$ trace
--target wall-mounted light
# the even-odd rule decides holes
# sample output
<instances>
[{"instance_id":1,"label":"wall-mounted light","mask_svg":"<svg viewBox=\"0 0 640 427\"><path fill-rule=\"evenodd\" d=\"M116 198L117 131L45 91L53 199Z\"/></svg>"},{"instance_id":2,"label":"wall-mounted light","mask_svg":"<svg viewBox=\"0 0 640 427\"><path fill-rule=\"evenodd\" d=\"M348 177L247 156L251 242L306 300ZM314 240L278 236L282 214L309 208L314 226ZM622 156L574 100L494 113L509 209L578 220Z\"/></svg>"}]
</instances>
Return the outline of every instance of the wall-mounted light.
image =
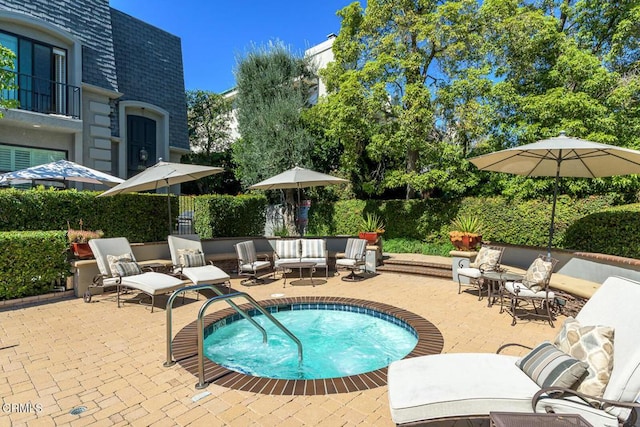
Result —
<instances>
[{"instance_id":1,"label":"wall-mounted light","mask_svg":"<svg viewBox=\"0 0 640 427\"><path fill-rule=\"evenodd\" d=\"M139 160L142 162L146 162L148 159L148 153L145 149L144 147L139 150Z\"/></svg>"}]
</instances>

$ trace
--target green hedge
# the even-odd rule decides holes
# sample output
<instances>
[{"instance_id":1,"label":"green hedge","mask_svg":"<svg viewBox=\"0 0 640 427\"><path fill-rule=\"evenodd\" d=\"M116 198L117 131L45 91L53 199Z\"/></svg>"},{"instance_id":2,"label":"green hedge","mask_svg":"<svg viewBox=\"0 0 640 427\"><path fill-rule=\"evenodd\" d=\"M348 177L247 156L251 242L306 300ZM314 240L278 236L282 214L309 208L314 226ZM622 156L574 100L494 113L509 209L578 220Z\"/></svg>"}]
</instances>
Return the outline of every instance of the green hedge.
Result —
<instances>
[{"instance_id":1,"label":"green hedge","mask_svg":"<svg viewBox=\"0 0 640 427\"><path fill-rule=\"evenodd\" d=\"M263 196L245 195L236 196L220 195L208 195L195 197L195 221L194 225L195 231L202 238L249 236L263 236L266 220L267 199Z\"/></svg>"},{"instance_id":2,"label":"green hedge","mask_svg":"<svg viewBox=\"0 0 640 427\"><path fill-rule=\"evenodd\" d=\"M57 281L64 280L71 275L70 266L67 259L68 247L66 232L60 231L25 231L23 232L0 232L0 245L3 249L0 253L0 300L11 299L42 294L50 292Z\"/></svg>"},{"instance_id":3,"label":"green hedge","mask_svg":"<svg viewBox=\"0 0 640 427\"><path fill-rule=\"evenodd\" d=\"M444 202L436 199L422 200L365 201L359 200L339 201L330 205L316 203L312 205L309 215L309 233L316 235L357 235L360 219L368 212L378 213L386 223L384 238L406 238L422 240L431 243L440 243L448 241L449 223L459 213L469 213L479 216L484 225L483 240L523 245L547 247L551 213L551 202L546 200L530 200L526 201L512 200L501 197L490 198L465 198L461 200ZM553 243L554 247L578 250L588 250L585 246L575 240L565 240L565 234L570 225L584 217L601 211L613 204L615 198L607 196L590 197L585 199L574 200L566 196L560 196L557 201ZM621 245L609 245L614 252L605 252L614 255L621 255ZM632 227L640 228L640 215ZM602 239L605 244L607 239L604 234Z\"/></svg>"}]
</instances>

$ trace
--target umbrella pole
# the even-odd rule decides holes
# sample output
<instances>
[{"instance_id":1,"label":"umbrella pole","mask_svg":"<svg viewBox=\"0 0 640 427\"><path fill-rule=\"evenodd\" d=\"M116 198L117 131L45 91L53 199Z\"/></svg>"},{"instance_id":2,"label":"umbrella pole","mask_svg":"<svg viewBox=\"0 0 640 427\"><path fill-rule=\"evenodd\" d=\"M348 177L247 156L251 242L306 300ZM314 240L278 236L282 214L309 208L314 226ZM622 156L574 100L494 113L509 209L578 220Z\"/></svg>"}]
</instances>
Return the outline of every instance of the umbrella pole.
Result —
<instances>
[{"instance_id":1,"label":"umbrella pole","mask_svg":"<svg viewBox=\"0 0 640 427\"><path fill-rule=\"evenodd\" d=\"M559 178L560 176L560 166L562 155L561 150L559 157L557 161L557 168L554 183L554 193L552 207L551 220L549 232L549 238L548 247L547 253L548 257L551 257L551 252L552 242L554 230L554 224L556 205Z\"/></svg>"},{"instance_id":2,"label":"umbrella pole","mask_svg":"<svg viewBox=\"0 0 640 427\"><path fill-rule=\"evenodd\" d=\"M167 196L168 216L168 229L169 231L168 236L172 235L171 207L170 194L170 189L168 179L166 179L167 187Z\"/></svg>"}]
</instances>

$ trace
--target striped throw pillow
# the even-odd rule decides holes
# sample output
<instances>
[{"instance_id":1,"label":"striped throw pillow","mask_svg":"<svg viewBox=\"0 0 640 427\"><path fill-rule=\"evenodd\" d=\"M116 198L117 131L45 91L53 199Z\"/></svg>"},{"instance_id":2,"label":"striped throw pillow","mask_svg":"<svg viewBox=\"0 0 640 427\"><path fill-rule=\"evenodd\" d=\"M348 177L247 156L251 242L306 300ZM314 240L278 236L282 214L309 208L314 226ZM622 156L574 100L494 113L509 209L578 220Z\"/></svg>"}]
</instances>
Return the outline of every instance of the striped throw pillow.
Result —
<instances>
[{"instance_id":1,"label":"striped throw pillow","mask_svg":"<svg viewBox=\"0 0 640 427\"><path fill-rule=\"evenodd\" d=\"M126 254L118 255L107 255L107 260L111 274L114 277L118 276L119 274L116 268L116 264L119 262L131 262L136 260L130 252Z\"/></svg>"},{"instance_id":2,"label":"striped throw pillow","mask_svg":"<svg viewBox=\"0 0 640 427\"><path fill-rule=\"evenodd\" d=\"M123 277L135 275L142 274L142 270L136 262L130 261L129 262L125 261L120 261L115 263L115 270L119 276Z\"/></svg>"},{"instance_id":3,"label":"striped throw pillow","mask_svg":"<svg viewBox=\"0 0 640 427\"><path fill-rule=\"evenodd\" d=\"M299 244L300 244L298 239L288 239L284 240L276 240L276 253L279 258L299 258Z\"/></svg>"},{"instance_id":4,"label":"striped throw pillow","mask_svg":"<svg viewBox=\"0 0 640 427\"><path fill-rule=\"evenodd\" d=\"M186 253L183 255L184 263L184 267L199 267L207 265L205 259L203 252L198 252L196 253Z\"/></svg>"},{"instance_id":5,"label":"striped throw pillow","mask_svg":"<svg viewBox=\"0 0 640 427\"><path fill-rule=\"evenodd\" d=\"M326 249L326 245L324 239L306 239L302 241L302 258L321 258L325 256Z\"/></svg>"},{"instance_id":6,"label":"striped throw pillow","mask_svg":"<svg viewBox=\"0 0 640 427\"><path fill-rule=\"evenodd\" d=\"M570 388L584 377L587 371L587 364L578 360L563 352L549 342L545 341L537 346L528 354L516 362L517 366L541 387L550 387L554 386L559 387Z\"/></svg>"}]
</instances>

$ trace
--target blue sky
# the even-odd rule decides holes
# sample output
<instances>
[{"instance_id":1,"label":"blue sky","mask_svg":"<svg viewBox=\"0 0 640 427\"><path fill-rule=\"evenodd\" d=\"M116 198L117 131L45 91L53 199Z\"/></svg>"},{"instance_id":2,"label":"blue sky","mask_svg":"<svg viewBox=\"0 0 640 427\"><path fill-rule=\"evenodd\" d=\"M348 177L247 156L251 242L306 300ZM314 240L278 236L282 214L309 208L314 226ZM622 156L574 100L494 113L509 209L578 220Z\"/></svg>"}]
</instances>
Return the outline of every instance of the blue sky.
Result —
<instances>
[{"instance_id":1,"label":"blue sky","mask_svg":"<svg viewBox=\"0 0 640 427\"><path fill-rule=\"evenodd\" d=\"M110 0L110 6L160 28L181 38L186 89L201 89L220 93L233 87L235 81L233 73L238 55L244 54L253 43L262 44L278 39L290 46L293 52L301 54L307 48L323 42L329 33L339 33L341 20L335 15L338 10L350 4L352 0L276 0L270 1L204 0Z\"/></svg>"}]
</instances>

